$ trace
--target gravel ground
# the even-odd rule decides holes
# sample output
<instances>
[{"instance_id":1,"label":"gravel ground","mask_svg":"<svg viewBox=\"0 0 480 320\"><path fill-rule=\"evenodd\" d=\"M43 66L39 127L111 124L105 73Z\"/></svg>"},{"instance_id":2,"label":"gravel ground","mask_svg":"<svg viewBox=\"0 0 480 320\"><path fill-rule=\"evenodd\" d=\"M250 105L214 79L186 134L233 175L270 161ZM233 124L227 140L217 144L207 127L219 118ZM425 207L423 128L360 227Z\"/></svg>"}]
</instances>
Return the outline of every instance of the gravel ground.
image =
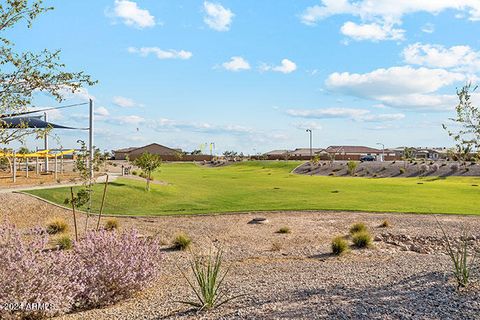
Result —
<instances>
[{"instance_id":1,"label":"gravel ground","mask_svg":"<svg viewBox=\"0 0 480 320\"><path fill-rule=\"evenodd\" d=\"M396 161L389 161L381 162L377 161L367 162L356 162L357 165L354 176L361 177L374 177L378 178L387 177L430 177L436 179L451 176L463 176L476 177L480 176L480 164L467 162L465 165L458 162L441 160L435 161L425 161L419 160L413 161L405 166L404 161L398 160ZM336 161L332 164L326 161L322 161L315 165L308 162L303 164L295 169L295 173L300 174L330 176L328 175L343 176L350 176L347 165L348 161Z\"/></svg>"},{"instance_id":2,"label":"gravel ground","mask_svg":"<svg viewBox=\"0 0 480 320\"><path fill-rule=\"evenodd\" d=\"M62 319L305 319L480 319L480 288L477 284L467 290L457 291L449 271L450 261L440 250L427 250L428 255L409 250L408 239L414 239L416 246L440 236L435 216L452 235L459 236L464 225L476 239L480 238L480 217L443 215L382 214L343 212L274 212L219 215L136 218L118 218L122 228L136 227L142 234L157 235L165 243L164 263L160 277L152 287L127 300L106 308L86 311L58 317ZM174 301L194 298L177 268L187 269L188 253L168 250L169 242L178 232L185 232L193 238L193 251L205 252L213 246L224 248L226 264L232 266L226 284L231 295L244 295L212 311L199 313ZM70 219L70 212L20 194L0 194L0 219L5 218L23 228L35 225L43 225L54 216ZM359 221L366 223L377 240L388 237L389 241L376 241L371 249L354 250L340 258L329 255L329 242L335 235L346 235L351 224ZM266 217L268 224L247 224L253 217ZM282 226L288 226L293 231L289 234L275 233ZM392 225L387 229L377 227L386 218ZM401 245L395 245L393 239L402 239Z\"/></svg>"}]
</instances>

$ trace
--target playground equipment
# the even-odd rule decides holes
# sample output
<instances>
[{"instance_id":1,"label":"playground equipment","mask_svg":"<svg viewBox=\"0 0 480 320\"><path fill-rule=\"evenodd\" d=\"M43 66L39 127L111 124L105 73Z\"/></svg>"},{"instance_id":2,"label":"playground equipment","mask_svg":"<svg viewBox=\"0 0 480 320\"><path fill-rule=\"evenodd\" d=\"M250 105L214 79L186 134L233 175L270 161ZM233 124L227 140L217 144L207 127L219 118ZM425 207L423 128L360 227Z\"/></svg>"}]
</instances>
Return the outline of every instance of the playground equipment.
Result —
<instances>
[{"instance_id":1,"label":"playground equipment","mask_svg":"<svg viewBox=\"0 0 480 320\"><path fill-rule=\"evenodd\" d=\"M16 175L18 168L18 159L23 159L25 164L26 179L29 177L29 159L34 159L35 163L35 168L36 174L40 174L40 159L46 159L47 163L49 159L54 159L54 171L53 169L55 179L57 179L59 171L62 173L64 172L64 156L66 155L73 154L75 150L71 149L57 152L50 152L50 150L44 150L26 154L22 154L14 152L8 153L0 152L0 158L3 157L7 158L12 159L12 176L13 182L16 182ZM58 165L58 161L60 158L60 171Z\"/></svg>"},{"instance_id":2,"label":"playground equipment","mask_svg":"<svg viewBox=\"0 0 480 320\"><path fill-rule=\"evenodd\" d=\"M43 129L59 129L82 130L89 130L89 136L88 146L89 150L89 165L90 177L93 178L94 172L93 163L94 151L93 153L94 133L94 107L93 100L89 98L89 102L75 104L64 106L54 107L40 110L28 111L12 114L6 114L0 115L0 127L7 129L24 129L28 128ZM35 159L36 173L39 174L39 159L45 160L45 172L48 172L49 159L54 158L54 174L56 180L58 175L58 159L61 158L61 172L63 172L63 159L65 155L74 153L74 149L62 151L54 152L48 149L48 138L45 134L45 150L26 154L21 154L14 152L0 152L0 157L5 157L12 160L12 174L13 182L16 182L17 159L24 159L26 166L26 175L28 179L28 163L29 159ZM84 105L89 105L89 128L76 128L58 125L48 122L46 111L73 107ZM43 117L36 115L32 115L40 112L44 113Z\"/></svg>"}]
</instances>

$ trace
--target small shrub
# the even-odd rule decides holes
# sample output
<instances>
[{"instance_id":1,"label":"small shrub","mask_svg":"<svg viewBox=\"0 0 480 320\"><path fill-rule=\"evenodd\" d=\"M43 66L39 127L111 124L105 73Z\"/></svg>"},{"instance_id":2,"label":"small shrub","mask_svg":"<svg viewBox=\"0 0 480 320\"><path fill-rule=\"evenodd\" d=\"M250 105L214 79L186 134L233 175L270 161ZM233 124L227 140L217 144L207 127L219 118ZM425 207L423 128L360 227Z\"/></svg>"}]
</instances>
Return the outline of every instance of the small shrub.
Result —
<instances>
[{"instance_id":1,"label":"small shrub","mask_svg":"<svg viewBox=\"0 0 480 320\"><path fill-rule=\"evenodd\" d=\"M283 227L282 227L276 232L282 234L287 234L291 233L291 231L289 227L285 226Z\"/></svg>"},{"instance_id":2,"label":"small shrub","mask_svg":"<svg viewBox=\"0 0 480 320\"><path fill-rule=\"evenodd\" d=\"M68 250L72 248L73 246L73 242L71 238L67 235L63 235L56 240L56 246L61 250Z\"/></svg>"},{"instance_id":3,"label":"small shrub","mask_svg":"<svg viewBox=\"0 0 480 320\"><path fill-rule=\"evenodd\" d=\"M68 225L66 221L64 219L60 218L57 218L47 223L46 232L49 234L56 234L66 232L68 229Z\"/></svg>"},{"instance_id":4,"label":"small shrub","mask_svg":"<svg viewBox=\"0 0 480 320\"><path fill-rule=\"evenodd\" d=\"M384 220L380 225L379 227L383 228L387 228L391 226L390 222L388 220Z\"/></svg>"},{"instance_id":5,"label":"small shrub","mask_svg":"<svg viewBox=\"0 0 480 320\"><path fill-rule=\"evenodd\" d=\"M119 223L117 219L111 218L106 221L104 227L105 230L110 231L117 230L119 227Z\"/></svg>"},{"instance_id":6,"label":"small shrub","mask_svg":"<svg viewBox=\"0 0 480 320\"><path fill-rule=\"evenodd\" d=\"M353 176L354 175L358 165L359 164L355 161L348 161L347 166L348 167L347 170L349 174Z\"/></svg>"},{"instance_id":7,"label":"small shrub","mask_svg":"<svg viewBox=\"0 0 480 320\"><path fill-rule=\"evenodd\" d=\"M331 249L333 254L336 255L340 255L348 251L349 249L349 247L347 241L342 236L338 236L333 239L331 243Z\"/></svg>"},{"instance_id":8,"label":"small shrub","mask_svg":"<svg viewBox=\"0 0 480 320\"><path fill-rule=\"evenodd\" d=\"M181 301L184 303L202 310L212 309L228 302L238 297L227 298L228 292L223 288L224 280L228 273L229 269L228 267L222 274L223 256L222 251L219 249L215 255L211 253L205 257L197 255L192 253L190 260L190 265L193 275L194 281L191 281L187 275L180 269L180 271L194 293L198 301Z\"/></svg>"},{"instance_id":9,"label":"small shrub","mask_svg":"<svg viewBox=\"0 0 480 320\"><path fill-rule=\"evenodd\" d=\"M406 171L406 169L405 168L401 168L399 169L400 173L400 174L404 174Z\"/></svg>"},{"instance_id":10,"label":"small shrub","mask_svg":"<svg viewBox=\"0 0 480 320\"><path fill-rule=\"evenodd\" d=\"M451 164L450 169L453 171L458 171L459 167L460 166L456 163L452 163L454 164Z\"/></svg>"},{"instance_id":11,"label":"small shrub","mask_svg":"<svg viewBox=\"0 0 480 320\"><path fill-rule=\"evenodd\" d=\"M359 248L365 248L371 246L372 241L372 237L370 233L367 231L359 231L361 232L357 232L352 235L352 241L355 246Z\"/></svg>"},{"instance_id":12,"label":"small shrub","mask_svg":"<svg viewBox=\"0 0 480 320\"><path fill-rule=\"evenodd\" d=\"M174 239L172 244L172 248L178 250L185 250L190 246L192 241L191 240L186 234L178 234Z\"/></svg>"},{"instance_id":13,"label":"small shrub","mask_svg":"<svg viewBox=\"0 0 480 320\"><path fill-rule=\"evenodd\" d=\"M136 176L140 173L136 170L133 170L132 173L132 175Z\"/></svg>"},{"instance_id":14,"label":"small shrub","mask_svg":"<svg viewBox=\"0 0 480 320\"><path fill-rule=\"evenodd\" d=\"M354 234L354 233L366 231L368 230L366 225L363 223L355 223L355 224L351 226L350 231L349 229L350 234Z\"/></svg>"}]
</instances>

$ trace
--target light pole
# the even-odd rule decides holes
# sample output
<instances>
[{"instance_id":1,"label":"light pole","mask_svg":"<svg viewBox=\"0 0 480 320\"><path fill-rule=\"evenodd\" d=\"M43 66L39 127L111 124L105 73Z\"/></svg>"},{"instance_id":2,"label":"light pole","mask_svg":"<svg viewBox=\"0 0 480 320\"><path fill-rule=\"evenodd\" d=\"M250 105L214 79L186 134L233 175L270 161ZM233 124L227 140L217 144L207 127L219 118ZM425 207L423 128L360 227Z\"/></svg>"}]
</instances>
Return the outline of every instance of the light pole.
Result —
<instances>
[{"instance_id":1,"label":"light pole","mask_svg":"<svg viewBox=\"0 0 480 320\"><path fill-rule=\"evenodd\" d=\"M376 143L377 145L381 145L382 147L382 160L381 160L383 163L384 159L384 155L385 145L382 143Z\"/></svg>"},{"instance_id":2,"label":"light pole","mask_svg":"<svg viewBox=\"0 0 480 320\"><path fill-rule=\"evenodd\" d=\"M310 143L310 158L314 157L313 156L312 143L312 130L310 129L306 129L306 133L307 132L309 133Z\"/></svg>"}]
</instances>

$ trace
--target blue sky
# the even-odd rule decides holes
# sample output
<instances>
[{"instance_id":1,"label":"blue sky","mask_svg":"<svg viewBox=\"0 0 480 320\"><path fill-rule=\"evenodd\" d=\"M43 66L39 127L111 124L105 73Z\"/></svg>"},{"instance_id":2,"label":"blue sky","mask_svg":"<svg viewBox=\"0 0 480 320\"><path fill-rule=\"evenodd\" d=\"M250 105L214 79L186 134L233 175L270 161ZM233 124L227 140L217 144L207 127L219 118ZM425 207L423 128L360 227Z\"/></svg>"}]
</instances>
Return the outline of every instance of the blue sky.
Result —
<instances>
[{"instance_id":1,"label":"blue sky","mask_svg":"<svg viewBox=\"0 0 480 320\"><path fill-rule=\"evenodd\" d=\"M66 104L93 97L97 111L96 145L103 149L112 149L155 142L188 150L197 149L201 143L215 142L217 152L234 149L246 153L308 146L308 136L304 129L312 127L314 144L318 147L346 144L375 146L378 141L392 147L404 145L427 146L448 146L452 144L440 124L453 115L456 102L455 89L470 80L476 81L480 68L480 0L443 1L433 0L377 1L317 0L306 1L248 0L236 1L90 0L86 1L46 1L56 9L41 16L30 30L20 26L9 32L19 50L62 49L62 59L72 71L84 70L99 81L98 85L68 97ZM77 108L49 114L56 123L86 126L86 108ZM78 138L86 138L86 133L58 131L63 148L73 146ZM37 106L48 106L54 103L48 96L40 95L35 100Z\"/></svg>"}]
</instances>

